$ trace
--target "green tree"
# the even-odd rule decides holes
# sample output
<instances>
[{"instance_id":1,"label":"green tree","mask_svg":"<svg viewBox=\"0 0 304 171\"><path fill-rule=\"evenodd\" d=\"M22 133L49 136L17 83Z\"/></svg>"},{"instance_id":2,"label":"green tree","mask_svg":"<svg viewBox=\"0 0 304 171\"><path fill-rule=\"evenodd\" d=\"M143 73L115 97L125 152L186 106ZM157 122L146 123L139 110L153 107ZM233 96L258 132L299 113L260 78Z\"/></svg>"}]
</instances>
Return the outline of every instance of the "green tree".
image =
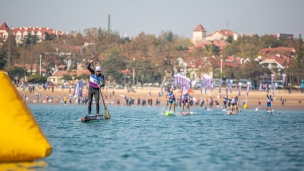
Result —
<instances>
[{"instance_id":1,"label":"green tree","mask_svg":"<svg viewBox=\"0 0 304 171\"><path fill-rule=\"evenodd\" d=\"M23 41L23 46L27 49L29 49L33 45L37 44L38 40L38 37L35 35L31 35L31 33L28 33L28 35L26 35Z\"/></svg>"},{"instance_id":2,"label":"green tree","mask_svg":"<svg viewBox=\"0 0 304 171\"><path fill-rule=\"evenodd\" d=\"M47 81L47 77L46 76L42 76L37 74L33 74L33 75L28 76L28 82L33 83L43 83Z\"/></svg>"},{"instance_id":3,"label":"green tree","mask_svg":"<svg viewBox=\"0 0 304 171\"><path fill-rule=\"evenodd\" d=\"M159 36L158 39L163 43L173 42L175 38L175 37L172 31L162 31Z\"/></svg>"},{"instance_id":4,"label":"green tree","mask_svg":"<svg viewBox=\"0 0 304 171\"><path fill-rule=\"evenodd\" d=\"M19 83L19 80L25 76L26 76L27 73L26 70L20 67L15 67L15 66L11 68L7 71L9 76L15 83Z\"/></svg>"},{"instance_id":5,"label":"green tree","mask_svg":"<svg viewBox=\"0 0 304 171\"><path fill-rule=\"evenodd\" d=\"M263 35L265 36L261 36L259 39L259 49L266 48L275 48L281 46L282 46L282 41L279 40L275 37L271 35Z\"/></svg>"},{"instance_id":6,"label":"green tree","mask_svg":"<svg viewBox=\"0 0 304 171\"><path fill-rule=\"evenodd\" d=\"M0 70L3 70L7 60L6 59L6 51L5 50L1 48L0 51Z\"/></svg>"},{"instance_id":7,"label":"green tree","mask_svg":"<svg viewBox=\"0 0 304 171\"><path fill-rule=\"evenodd\" d=\"M266 67L262 67L258 62L254 61L250 62L247 62L243 65L242 66L240 70L242 74L241 75L242 78L245 78L257 81L260 80L261 76L265 74L271 74L271 71Z\"/></svg>"},{"instance_id":8,"label":"green tree","mask_svg":"<svg viewBox=\"0 0 304 171\"><path fill-rule=\"evenodd\" d=\"M233 37L232 36L228 36L226 40L229 44L230 43L233 41Z\"/></svg>"},{"instance_id":9,"label":"green tree","mask_svg":"<svg viewBox=\"0 0 304 171\"><path fill-rule=\"evenodd\" d=\"M68 74L64 74L63 76L63 80L66 82L72 80L72 77Z\"/></svg>"},{"instance_id":10,"label":"green tree","mask_svg":"<svg viewBox=\"0 0 304 171\"><path fill-rule=\"evenodd\" d=\"M12 32L10 32L8 38L5 42L3 46L4 50L5 49L7 57L6 55L6 68L8 68L9 69L12 65L13 64L18 60L19 56L18 48L16 42L15 37Z\"/></svg>"},{"instance_id":11,"label":"green tree","mask_svg":"<svg viewBox=\"0 0 304 171\"><path fill-rule=\"evenodd\" d=\"M206 55L207 55L207 56L218 55L219 51L219 47L213 44L209 45L211 46L206 46L206 49L204 50Z\"/></svg>"},{"instance_id":12,"label":"green tree","mask_svg":"<svg viewBox=\"0 0 304 171\"><path fill-rule=\"evenodd\" d=\"M298 65L298 67L303 67L303 57L304 59L303 55L304 57L303 52L303 39L301 38L301 34L300 34L298 39L297 40L297 41L295 45L296 60Z\"/></svg>"},{"instance_id":13,"label":"green tree","mask_svg":"<svg viewBox=\"0 0 304 171\"><path fill-rule=\"evenodd\" d=\"M112 51L109 55L106 60L103 61L102 66L102 67L105 71L105 76L110 76L117 82L119 82L120 79L122 79L122 74L121 70L127 69L126 68L126 64L123 57L119 56L118 52L116 51Z\"/></svg>"},{"instance_id":14,"label":"green tree","mask_svg":"<svg viewBox=\"0 0 304 171\"><path fill-rule=\"evenodd\" d=\"M54 40L54 36L56 35L52 34L51 35L47 32L45 32L44 35L44 41L50 41Z\"/></svg>"},{"instance_id":15,"label":"green tree","mask_svg":"<svg viewBox=\"0 0 304 171\"><path fill-rule=\"evenodd\" d=\"M82 73L79 77L79 79L86 80L88 80L90 76L90 75Z\"/></svg>"}]
</instances>

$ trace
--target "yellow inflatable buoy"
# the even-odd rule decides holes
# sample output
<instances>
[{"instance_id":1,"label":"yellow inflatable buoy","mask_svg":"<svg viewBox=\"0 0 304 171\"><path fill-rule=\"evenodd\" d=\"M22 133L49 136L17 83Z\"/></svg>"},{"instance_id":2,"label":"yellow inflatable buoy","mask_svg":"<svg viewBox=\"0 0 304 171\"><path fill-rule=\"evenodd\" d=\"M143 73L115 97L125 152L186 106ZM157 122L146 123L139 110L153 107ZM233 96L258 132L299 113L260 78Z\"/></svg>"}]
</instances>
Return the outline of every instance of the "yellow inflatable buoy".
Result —
<instances>
[{"instance_id":1,"label":"yellow inflatable buoy","mask_svg":"<svg viewBox=\"0 0 304 171\"><path fill-rule=\"evenodd\" d=\"M30 161L42 158L47 156L51 154L52 148L50 144L47 140L31 112L23 101L21 97L15 88L8 76L2 71L0 71L0 119L0 162Z\"/></svg>"},{"instance_id":2,"label":"yellow inflatable buoy","mask_svg":"<svg viewBox=\"0 0 304 171\"><path fill-rule=\"evenodd\" d=\"M243 107L244 109L248 109L249 107L246 102Z\"/></svg>"}]
</instances>

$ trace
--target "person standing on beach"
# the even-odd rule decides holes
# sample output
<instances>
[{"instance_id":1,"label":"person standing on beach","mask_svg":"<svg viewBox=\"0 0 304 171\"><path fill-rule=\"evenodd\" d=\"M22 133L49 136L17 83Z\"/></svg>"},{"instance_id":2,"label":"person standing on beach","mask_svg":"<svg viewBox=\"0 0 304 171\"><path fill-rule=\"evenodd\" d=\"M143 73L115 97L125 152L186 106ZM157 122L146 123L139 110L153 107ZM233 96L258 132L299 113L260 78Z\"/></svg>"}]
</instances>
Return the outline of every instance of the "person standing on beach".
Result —
<instances>
[{"instance_id":1,"label":"person standing on beach","mask_svg":"<svg viewBox=\"0 0 304 171\"><path fill-rule=\"evenodd\" d=\"M258 108L260 108L261 103L259 99L258 104Z\"/></svg>"},{"instance_id":2,"label":"person standing on beach","mask_svg":"<svg viewBox=\"0 0 304 171\"><path fill-rule=\"evenodd\" d=\"M200 106L201 108L204 104L204 99L201 99L200 102Z\"/></svg>"},{"instance_id":3,"label":"person standing on beach","mask_svg":"<svg viewBox=\"0 0 304 171\"><path fill-rule=\"evenodd\" d=\"M169 89L171 88L167 87L166 86L166 91L167 105L170 105L169 109L170 107L170 110L172 106L173 108L173 112L175 112L175 105L176 101L173 91Z\"/></svg>"},{"instance_id":4,"label":"person standing on beach","mask_svg":"<svg viewBox=\"0 0 304 171\"><path fill-rule=\"evenodd\" d=\"M215 102L217 111L219 108L219 103L216 99Z\"/></svg>"},{"instance_id":5,"label":"person standing on beach","mask_svg":"<svg viewBox=\"0 0 304 171\"><path fill-rule=\"evenodd\" d=\"M223 98L223 105L224 109L227 109L228 95L225 95L227 96Z\"/></svg>"},{"instance_id":6,"label":"person standing on beach","mask_svg":"<svg viewBox=\"0 0 304 171\"><path fill-rule=\"evenodd\" d=\"M64 103L65 105L67 101L67 97L65 95L63 99Z\"/></svg>"},{"instance_id":7,"label":"person standing on beach","mask_svg":"<svg viewBox=\"0 0 304 171\"><path fill-rule=\"evenodd\" d=\"M91 70L91 65L93 62L93 60L90 60L90 62L87 68L91 73L91 75L89 81L88 101L88 115L91 114L91 110L93 95L95 99L96 109L96 116L100 115L99 114L99 95L100 97L99 89L105 85L104 81L104 77L102 73L101 75L101 68L100 66L96 66L95 71L92 69Z\"/></svg>"},{"instance_id":8,"label":"person standing on beach","mask_svg":"<svg viewBox=\"0 0 304 171\"><path fill-rule=\"evenodd\" d=\"M267 111L269 108L270 113L272 113L272 109L271 104L273 100L271 96L272 95L268 95L267 93L266 98L267 96L266 109Z\"/></svg>"}]
</instances>

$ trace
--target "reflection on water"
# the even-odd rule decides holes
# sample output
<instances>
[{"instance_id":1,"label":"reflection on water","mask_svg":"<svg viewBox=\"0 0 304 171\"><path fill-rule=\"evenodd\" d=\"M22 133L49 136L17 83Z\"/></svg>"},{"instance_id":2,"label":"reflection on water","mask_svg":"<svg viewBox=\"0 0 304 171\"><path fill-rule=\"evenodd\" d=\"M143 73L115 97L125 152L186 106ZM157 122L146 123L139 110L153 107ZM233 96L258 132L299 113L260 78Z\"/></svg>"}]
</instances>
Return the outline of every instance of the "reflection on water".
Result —
<instances>
[{"instance_id":1,"label":"reflection on water","mask_svg":"<svg viewBox=\"0 0 304 171\"><path fill-rule=\"evenodd\" d=\"M265 110L243 110L237 115L229 115L220 110L205 110L201 108L193 108L194 115L184 116L179 115L170 117L164 116L164 107L108 107L111 116L111 120L83 123L78 119L87 113L87 106L69 105L29 105L43 131L53 148L53 152L49 157L41 159L49 165L27 167L27 169L64 171L89 170L161 170L247 170L304 170L304 111L282 111L276 110L274 114L266 114ZM182 111L178 106L177 111Z\"/></svg>"},{"instance_id":2,"label":"reflection on water","mask_svg":"<svg viewBox=\"0 0 304 171\"><path fill-rule=\"evenodd\" d=\"M3 171L15 171L13 170L22 171L42 171L46 169L48 165L46 162L42 161L35 161L31 162L23 162L5 163L0 163L0 170Z\"/></svg>"}]
</instances>

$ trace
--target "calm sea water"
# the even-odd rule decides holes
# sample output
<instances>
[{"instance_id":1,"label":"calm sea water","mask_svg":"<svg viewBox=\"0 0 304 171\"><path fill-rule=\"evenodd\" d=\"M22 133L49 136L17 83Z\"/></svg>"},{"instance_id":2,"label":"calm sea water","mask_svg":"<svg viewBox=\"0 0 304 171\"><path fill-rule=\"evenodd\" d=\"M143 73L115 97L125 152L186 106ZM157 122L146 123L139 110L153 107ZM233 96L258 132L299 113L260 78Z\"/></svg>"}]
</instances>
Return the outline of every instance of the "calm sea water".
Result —
<instances>
[{"instance_id":1,"label":"calm sea water","mask_svg":"<svg viewBox=\"0 0 304 171\"><path fill-rule=\"evenodd\" d=\"M53 148L53 153L48 157L39 161L46 164L32 168L38 170L114 170L167 170L171 171L184 170L298 170L304 170L304 111L277 111L272 115L266 114L264 110L246 110L237 115L228 115L221 111L209 111L199 108L193 108L194 114L189 116L178 116L168 117L163 115L164 107L120 107L108 106L112 118L108 121L99 121L83 123L78 119L87 112L87 106L67 105L29 105L38 122Z\"/></svg>"}]
</instances>

